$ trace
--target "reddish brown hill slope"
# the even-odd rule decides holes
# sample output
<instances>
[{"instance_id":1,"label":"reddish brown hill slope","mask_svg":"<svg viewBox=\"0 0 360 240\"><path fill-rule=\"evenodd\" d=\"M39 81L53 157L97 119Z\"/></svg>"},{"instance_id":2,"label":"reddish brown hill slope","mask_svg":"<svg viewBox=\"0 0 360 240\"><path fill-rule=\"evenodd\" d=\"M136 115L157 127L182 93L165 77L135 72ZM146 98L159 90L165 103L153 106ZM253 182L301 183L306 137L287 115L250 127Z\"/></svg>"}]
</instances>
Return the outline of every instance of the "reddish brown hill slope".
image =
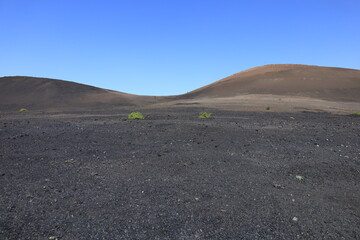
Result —
<instances>
[{"instance_id":1,"label":"reddish brown hill slope","mask_svg":"<svg viewBox=\"0 0 360 240\"><path fill-rule=\"evenodd\" d=\"M235 74L220 80L214 83L195 90L189 93L184 95L184 97L196 98L197 97L226 97L235 96L241 94L270 94L289 95L313 97L323 99L353 101L360 101L360 70L302 65L290 64L278 64L274 65L267 65L246 70Z\"/></svg>"},{"instance_id":2,"label":"reddish brown hill slope","mask_svg":"<svg viewBox=\"0 0 360 240\"><path fill-rule=\"evenodd\" d=\"M162 97L142 96L129 94L107 90L77 83L60 80L43 78L25 77L4 77L0 78L0 110L12 109L22 107L34 109L89 109L122 106L140 105L170 101L202 98L230 97L245 94L267 94L310 97L335 101L351 101L360 102L360 70L327 67L287 64L280 64L278 65L268 65L254 68L240 72L186 94L175 96Z\"/></svg>"},{"instance_id":3,"label":"reddish brown hill slope","mask_svg":"<svg viewBox=\"0 0 360 240\"><path fill-rule=\"evenodd\" d=\"M146 101L147 97L132 95L103 89L77 83L60 80L43 78L25 77L2 77L0 80L0 109L12 109L18 107L25 107L33 109L47 109L51 108L58 109L75 109L83 107L86 108L99 108L107 106L115 106L132 105L136 104L140 101Z\"/></svg>"}]
</instances>

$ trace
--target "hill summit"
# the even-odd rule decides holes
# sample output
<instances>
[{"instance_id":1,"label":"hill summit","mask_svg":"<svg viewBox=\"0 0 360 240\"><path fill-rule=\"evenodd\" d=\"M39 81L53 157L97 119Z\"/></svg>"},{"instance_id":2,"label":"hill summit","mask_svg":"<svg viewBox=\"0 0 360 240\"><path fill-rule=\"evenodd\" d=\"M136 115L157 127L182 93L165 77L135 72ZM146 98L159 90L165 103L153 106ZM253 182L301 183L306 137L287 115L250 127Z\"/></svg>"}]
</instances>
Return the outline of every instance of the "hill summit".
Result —
<instances>
[{"instance_id":1,"label":"hill summit","mask_svg":"<svg viewBox=\"0 0 360 240\"><path fill-rule=\"evenodd\" d=\"M342 68L324 67L294 64L272 64L253 68L231 75L216 82L193 91L187 94L188 97L229 97L244 94L267 94L296 96L303 96L329 100L360 101L360 70L348 69Z\"/></svg>"}]
</instances>

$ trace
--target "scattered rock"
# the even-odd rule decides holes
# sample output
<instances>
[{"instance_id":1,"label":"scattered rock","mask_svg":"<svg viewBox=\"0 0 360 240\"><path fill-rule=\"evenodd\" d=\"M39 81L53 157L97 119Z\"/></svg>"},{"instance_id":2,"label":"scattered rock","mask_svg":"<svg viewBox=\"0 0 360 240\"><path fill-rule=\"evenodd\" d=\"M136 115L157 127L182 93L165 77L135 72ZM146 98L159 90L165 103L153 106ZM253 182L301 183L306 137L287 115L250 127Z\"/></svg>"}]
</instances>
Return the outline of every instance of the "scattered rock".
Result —
<instances>
[{"instance_id":1,"label":"scattered rock","mask_svg":"<svg viewBox=\"0 0 360 240\"><path fill-rule=\"evenodd\" d=\"M279 184L275 184L274 182L273 187L280 189L284 189L285 187Z\"/></svg>"}]
</instances>

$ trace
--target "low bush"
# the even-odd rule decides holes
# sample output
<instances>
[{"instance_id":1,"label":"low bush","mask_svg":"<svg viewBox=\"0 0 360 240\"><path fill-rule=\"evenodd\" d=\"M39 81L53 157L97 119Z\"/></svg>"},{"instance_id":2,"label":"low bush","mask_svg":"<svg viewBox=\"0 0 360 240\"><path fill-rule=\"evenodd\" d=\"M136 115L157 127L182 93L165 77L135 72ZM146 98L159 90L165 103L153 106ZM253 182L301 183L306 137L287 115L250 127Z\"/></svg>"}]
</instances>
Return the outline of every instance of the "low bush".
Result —
<instances>
[{"instance_id":1,"label":"low bush","mask_svg":"<svg viewBox=\"0 0 360 240\"><path fill-rule=\"evenodd\" d=\"M304 180L304 177L300 175L296 175L295 178L300 181Z\"/></svg>"},{"instance_id":2,"label":"low bush","mask_svg":"<svg viewBox=\"0 0 360 240\"><path fill-rule=\"evenodd\" d=\"M144 116L139 112L133 112L128 115L128 119L144 119Z\"/></svg>"},{"instance_id":3,"label":"low bush","mask_svg":"<svg viewBox=\"0 0 360 240\"><path fill-rule=\"evenodd\" d=\"M18 112L24 112L29 111L27 109L23 108L22 108L18 110L20 111Z\"/></svg>"},{"instance_id":4,"label":"low bush","mask_svg":"<svg viewBox=\"0 0 360 240\"><path fill-rule=\"evenodd\" d=\"M271 108L272 107L268 106L267 105L266 110L270 110Z\"/></svg>"},{"instance_id":5,"label":"low bush","mask_svg":"<svg viewBox=\"0 0 360 240\"><path fill-rule=\"evenodd\" d=\"M212 113L205 112L201 112L198 117L203 119L212 118Z\"/></svg>"},{"instance_id":6,"label":"low bush","mask_svg":"<svg viewBox=\"0 0 360 240\"><path fill-rule=\"evenodd\" d=\"M353 112L352 115L356 116L360 116L360 112Z\"/></svg>"}]
</instances>

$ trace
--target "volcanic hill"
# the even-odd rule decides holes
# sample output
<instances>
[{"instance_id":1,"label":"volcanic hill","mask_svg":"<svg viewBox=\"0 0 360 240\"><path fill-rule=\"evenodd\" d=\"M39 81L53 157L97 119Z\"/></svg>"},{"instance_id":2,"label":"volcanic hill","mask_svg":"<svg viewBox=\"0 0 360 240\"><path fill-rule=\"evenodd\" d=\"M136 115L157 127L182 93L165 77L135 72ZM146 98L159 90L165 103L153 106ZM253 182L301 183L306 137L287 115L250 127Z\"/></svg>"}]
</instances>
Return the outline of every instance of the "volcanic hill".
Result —
<instances>
[{"instance_id":1,"label":"volcanic hill","mask_svg":"<svg viewBox=\"0 0 360 240\"><path fill-rule=\"evenodd\" d=\"M108 90L78 83L54 79L17 76L16 76L14 77L4 77L0 78L0 109L10 109L18 107L24 107L34 109L66 109L91 108L100 108L112 106L128 106L146 103L149 97L145 96L141 96Z\"/></svg>"},{"instance_id":2,"label":"volcanic hill","mask_svg":"<svg viewBox=\"0 0 360 240\"><path fill-rule=\"evenodd\" d=\"M292 64L276 64L272 65L268 65L252 68L229 76L209 85L203 87L186 94L187 97L199 98L200 97L230 97L242 94L267 94L310 97L314 98L341 101L360 101L360 70L339 68Z\"/></svg>"},{"instance_id":3,"label":"volcanic hill","mask_svg":"<svg viewBox=\"0 0 360 240\"><path fill-rule=\"evenodd\" d=\"M257 67L234 74L211 84L182 95L161 97L134 95L61 80L42 78L15 76L17 77L0 77L0 110L8 110L22 107L34 109L60 109L64 110L106 108L122 106L142 106L155 103L207 99L214 99L218 102L222 99L251 94L295 96L300 97L309 97L313 99L322 99L332 101L360 102L360 70L292 64L277 64Z\"/></svg>"}]
</instances>

